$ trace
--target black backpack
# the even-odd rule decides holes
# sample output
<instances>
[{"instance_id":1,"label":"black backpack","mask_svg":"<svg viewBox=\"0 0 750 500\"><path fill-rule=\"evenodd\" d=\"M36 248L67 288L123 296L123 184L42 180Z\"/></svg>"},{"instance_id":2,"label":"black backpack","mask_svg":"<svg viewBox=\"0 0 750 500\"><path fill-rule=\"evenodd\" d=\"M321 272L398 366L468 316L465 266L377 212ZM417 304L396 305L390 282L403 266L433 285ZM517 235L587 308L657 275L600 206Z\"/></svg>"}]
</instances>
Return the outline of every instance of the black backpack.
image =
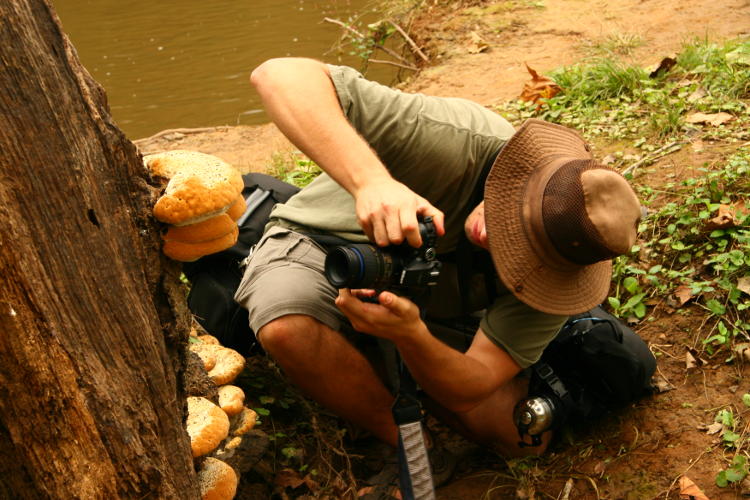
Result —
<instances>
[{"instance_id":1,"label":"black backpack","mask_svg":"<svg viewBox=\"0 0 750 500\"><path fill-rule=\"evenodd\" d=\"M249 326L247 310L239 306L233 299L242 277L241 263L249 254L251 247L257 243L262 235L272 209L276 203L282 203L298 192L299 188L268 175L257 173L243 174L244 187L242 194L248 206L245 212L238 220L239 234L237 243L227 250L206 256L194 262L183 264L183 271L190 284L190 290L187 301L189 308L201 326L224 345L245 354L249 352L255 344L255 337Z\"/></svg>"},{"instance_id":2,"label":"black backpack","mask_svg":"<svg viewBox=\"0 0 750 500\"><path fill-rule=\"evenodd\" d=\"M590 311L570 317L543 353L541 359L531 367L531 379L529 389L529 398L542 397L552 401L556 409L552 428L558 428L567 423L574 424L589 423L614 410L620 409L655 391L651 380L656 368L656 359L644 341L632 329L600 307L596 307ZM524 426L519 426L522 435Z\"/></svg>"}]
</instances>

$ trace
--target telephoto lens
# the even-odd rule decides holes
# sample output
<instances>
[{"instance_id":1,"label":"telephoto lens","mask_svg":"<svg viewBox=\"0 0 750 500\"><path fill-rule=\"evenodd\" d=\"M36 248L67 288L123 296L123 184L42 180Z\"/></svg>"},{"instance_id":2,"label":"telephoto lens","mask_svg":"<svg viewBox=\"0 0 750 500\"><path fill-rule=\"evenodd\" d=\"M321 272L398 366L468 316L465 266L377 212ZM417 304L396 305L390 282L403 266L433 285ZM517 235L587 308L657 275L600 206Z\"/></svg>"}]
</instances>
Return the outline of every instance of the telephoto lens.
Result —
<instances>
[{"instance_id":1,"label":"telephoto lens","mask_svg":"<svg viewBox=\"0 0 750 500\"><path fill-rule=\"evenodd\" d=\"M393 260L391 255L380 251L375 246L367 244L353 244L349 245L334 247L328 254L325 261L325 275L329 282L337 288L372 289L379 289L388 283L393 267Z\"/></svg>"}]
</instances>

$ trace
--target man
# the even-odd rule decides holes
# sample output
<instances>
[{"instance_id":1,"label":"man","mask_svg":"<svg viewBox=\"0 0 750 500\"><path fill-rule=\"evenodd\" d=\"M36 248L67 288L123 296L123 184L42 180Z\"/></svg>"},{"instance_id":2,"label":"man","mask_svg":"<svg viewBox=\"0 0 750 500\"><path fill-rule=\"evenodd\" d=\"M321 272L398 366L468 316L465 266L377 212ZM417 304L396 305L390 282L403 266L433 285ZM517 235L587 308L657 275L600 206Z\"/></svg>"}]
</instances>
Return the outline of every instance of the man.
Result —
<instances>
[{"instance_id":1,"label":"man","mask_svg":"<svg viewBox=\"0 0 750 500\"><path fill-rule=\"evenodd\" d=\"M392 341L420 387L466 435L511 456L529 452L518 447L518 433L512 421L512 409L527 393L527 380L516 375L535 362L568 315L590 309L607 297L612 257L626 252L634 242L641 208L635 195L621 175L595 163L581 138L569 129L537 120L527 121L517 132L501 117L470 101L403 93L366 80L354 70L307 59L279 59L267 61L252 72L251 80L272 120L293 143L326 172L285 204L275 208L263 239L255 249L235 298L250 311L251 325L264 349L305 393L340 416L361 426L392 446L398 445L397 429L390 412L393 397L370 362L340 330L347 319L356 331ZM403 243L420 246L417 216L433 216L439 236L438 254L453 252L464 236L477 247L489 251L498 274L497 290L466 353L454 349L432 336L412 301L387 291L378 294L378 304L358 300L372 291L335 290L322 275L325 252L302 233L329 233L354 241L372 241L381 246ZM482 197L483 171L491 166ZM542 452L547 440L532 452Z\"/></svg>"}]
</instances>

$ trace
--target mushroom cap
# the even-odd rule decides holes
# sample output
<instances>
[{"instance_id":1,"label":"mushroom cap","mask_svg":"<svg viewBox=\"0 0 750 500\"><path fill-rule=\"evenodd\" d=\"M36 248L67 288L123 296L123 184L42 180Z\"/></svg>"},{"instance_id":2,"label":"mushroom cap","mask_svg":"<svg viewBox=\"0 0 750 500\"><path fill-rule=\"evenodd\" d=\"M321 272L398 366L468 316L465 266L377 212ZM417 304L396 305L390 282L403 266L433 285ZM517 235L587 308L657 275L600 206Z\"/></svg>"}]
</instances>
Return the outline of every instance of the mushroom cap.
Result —
<instances>
[{"instance_id":1,"label":"mushroom cap","mask_svg":"<svg viewBox=\"0 0 750 500\"><path fill-rule=\"evenodd\" d=\"M232 418L231 425L231 434L234 436L240 436L253 429L257 421L257 413L250 408L244 407L239 415Z\"/></svg>"},{"instance_id":2,"label":"mushroom cap","mask_svg":"<svg viewBox=\"0 0 750 500\"><path fill-rule=\"evenodd\" d=\"M243 410L245 396L244 391L239 387L231 385L225 385L218 388L219 407L230 417L238 414Z\"/></svg>"},{"instance_id":3,"label":"mushroom cap","mask_svg":"<svg viewBox=\"0 0 750 500\"><path fill-rule=\"evenodd\" d=\"M238 483L238 478L233 468L221 460L211 457L207 457L203 462L198 473L198 480L200 487L202 500L231 500L235 495Z\"/></svg>"},{"instance_id":4,"label":"mushroom cap","mask_svg":"<svg viewBox=\"0 0 750 500\"><path fill-rule=\"evenodd\" d=\"M235 224L231 232L219 238L207 241L194 243L189 243L173 240L166 241L162 249L163 253L171 259L183 262L192 262L204 256L219 252L229 248L237 242L239 229Z\"/></svg>"},{"instance_id":5,"label":"mushroom cap","mask_svg":"<svg viewBox=\"0 0 750 500\"><path fill-rule=\"evenodd\" d=\"M190 437L193 457L201 456L211 452L229 435L229 419L223 410L206 398L198 397L188 397L188 402L187 432Z\"/></svg>"},{"instance_id":6,"label":"mushroom cap","mask_svg":"<svg viewBox=\"0 0 750 500\"><path fill-rule=\"evenodd\" d=\"M245 365L245 358L235 350L223 347L217 351L217 360L216 364L208 373L209 378L218 386L229 384L241 373Z\"/></svg>"},{"instance_id":7,"label":"mushroom cap","mask_svg":"<svg viewBox=\"0 0 750 500\"><path fill-rule=\"evenodd\" d=\"M239 219L244 213L247 207L244 197L241 194L235 201L228 209L226 213L230 218L235 221Z\"/></svg>"},{"instance_id":8,"label":"mushroom cap","mask_svg":"<svg viewBox=\"0 0 750 500\"><path fill-rule=\"evenodd\" d=\"M237 227L236 221L226 214L221 214L197 223L179 226L171 225L162 237L166 241L172 240L187 243L199 243L213 240L220 238L233 232Z\"/></svg>"},{"instance_id":9,"label":"mushroom cap","mask_svg":"<svg viewBox=\"0 0 750 500\"><path fill-rule=\"evenodd\" d=\"M189 350L199 356L203 362L204 369L208 372L216 365L217 359L217 353L220 349L216 345L218 344L206 344L208 343L200 344L189 344Z\"/></svg>"},{"instance_id":10,"label":"mushroom cap","mask_svg":"<svg viewBox=\"0 0 750 500\"><path fill-rule=\"evenodd\" d=\"M237 202L244 186L241 175L234 167L217 157L193 151L176 150L147 156L143 161L153 174L169 179L165 192L157 201L153 209L154 217L163 222L179 225L195 223L225 212Z\"/></svg>"}]
</instances>

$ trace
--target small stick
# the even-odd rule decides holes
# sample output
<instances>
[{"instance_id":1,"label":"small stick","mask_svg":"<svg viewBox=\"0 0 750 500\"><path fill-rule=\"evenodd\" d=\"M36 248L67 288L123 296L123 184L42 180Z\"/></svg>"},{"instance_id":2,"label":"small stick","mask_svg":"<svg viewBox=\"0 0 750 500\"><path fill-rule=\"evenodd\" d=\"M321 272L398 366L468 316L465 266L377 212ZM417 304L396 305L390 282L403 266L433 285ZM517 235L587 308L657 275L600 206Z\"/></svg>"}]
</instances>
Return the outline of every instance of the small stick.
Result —
<instances>
[{"instance_id":1,"label":"small stick","mask_svg":"<svg viewBox=\"0 0 750 500\"><path fill-rule=\"evenodd\" d=\"M188 128L179 128L169 129L163 130L149 137L138 139L131 142L137 143L155 139L173 133L188 134L208 132L212 131L226 129L230 127L224 126L218 126L216 127Z\"/></svg>"},{"instance_id":2,"label":"small stick","mask_svg":"<svg viewBox=\"0 0 750 500\"><path fill-rule=\"evenodd\" d=\"M659 154L675 146L686 144L684 142L676 141L664 146L660 148L636 162L620 173L624 176L631 172L634 173L637 168L647 161L651 160L652 161L656 159L667 155L673 151L668 151L662 155Z\"/></svg>"},{"instance_id":3,"label":"small stick","mask_svg":"<svg viewBox=\"0 0 750 500\"><path fill-rule=\"evenodd\" d=\"M338 25L362 39L366 39L367 37L355 29L341 21L326 17L325 16L324 21ZM389 48L381 45L376 44L374 47L383 51L405 64L408 64L408 62L396 52ZM412 69L410 66L406 69Z\"/></svg>"},{"instance_id":4,"label":"small stick","mask_svg":"<svg viewBox=\"0 0 750 500\"><path fill-rule=\"evenodd\" d=\"M411 47L414 52L421 57L424 62L429 62L428 58L411 38L407 34L399 25L392 20L388 18L388 22L398 31Z\"/></svg>"},{"instance_id":5,"label":"small stick","mask_svg":"<svg viewBox=\"0 0 750 500\"><path fill-rule=\"evenodd\" d=\"M406 69L408 69L414 71L419 71L419 68L409 65L407 65L392 61L384 60L372 59L372 58L368 60L368 62L373 63L377 63L391 65Z\"/></svg>"}]
</instances>

